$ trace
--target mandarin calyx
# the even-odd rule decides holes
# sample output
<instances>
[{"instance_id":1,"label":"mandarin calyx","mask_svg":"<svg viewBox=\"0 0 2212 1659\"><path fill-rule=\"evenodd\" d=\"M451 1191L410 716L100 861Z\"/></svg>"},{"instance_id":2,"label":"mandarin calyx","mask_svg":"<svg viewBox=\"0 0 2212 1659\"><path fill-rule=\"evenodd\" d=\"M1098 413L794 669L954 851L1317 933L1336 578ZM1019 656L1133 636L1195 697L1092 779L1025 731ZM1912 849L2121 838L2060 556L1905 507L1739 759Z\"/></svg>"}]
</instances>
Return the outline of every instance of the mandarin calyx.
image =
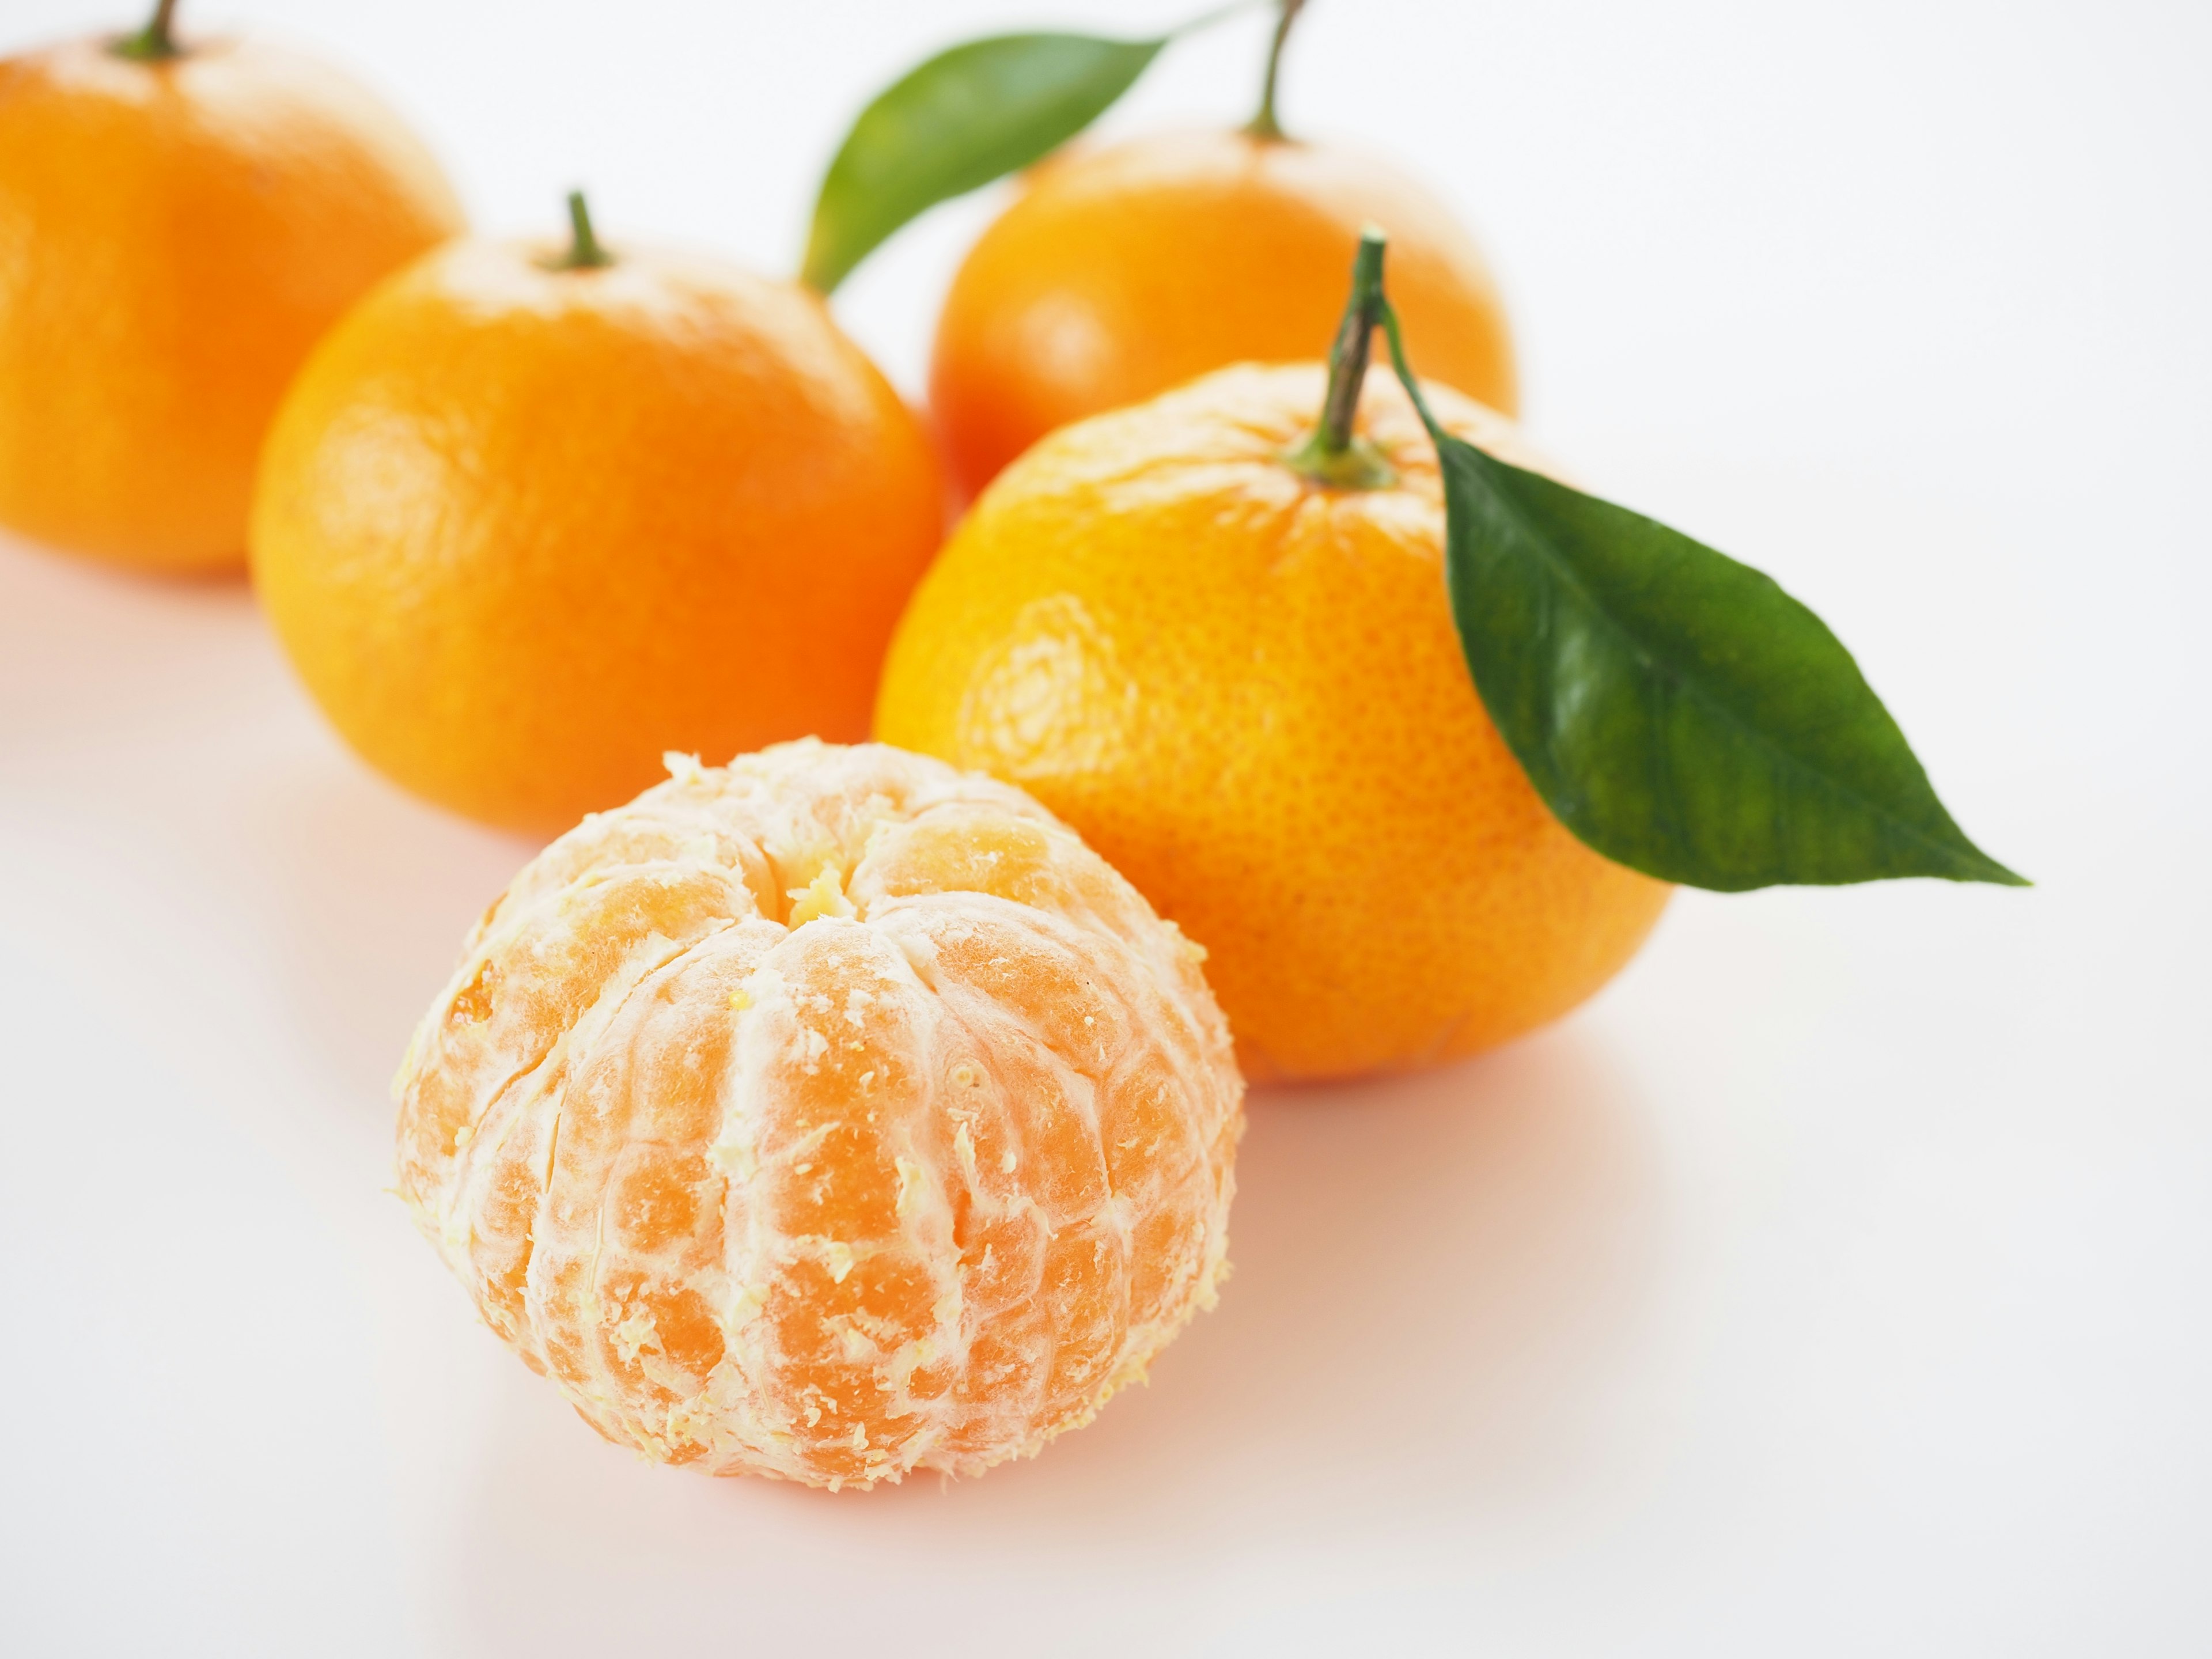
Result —
<instances>
[{"instance_id":1,"label":"mandarin calyx","mask_svg":"<svg viewBox=\"0 0 2212 1659\"><path fill-rule=\"evenodd\" d=\"M1328 386L1316 428L1304 441L1284 454L1287 465L1331 488L1369 489L1387 487L1396 480L1396 471L1372 441L1352 429L1370 357L1372 333L1380 322L1384 299L1382 276L1384 237L1370 228L1362 239L1355 258L1352 296L1329 352Z\"/></svg>"},{"instance_id":2,"label":"mandarin calyx","mask_svg":"<svg viewBox=\"0 0 2212 1659\"><path fill-rule=\"evenodd\" d=\"M613 257L598 240L584 193L580 189L568 191L566 201L571 231L570 245L558 258L550 262L550 268L558 270L592 270L607 267L614 263Z\"/></svg>"},{"instance_id":3,"label":"mandarin calyx","mask_svg":"<svg viewBox=\"0 0 2212 1659\"><path fill-rule=\"evenodd\" d=\"M177 0L157 0L155 9L145 26L138 33L116 39L112 48L116 56L153 64L181 56L183 50L173 37L173 20Z\"/></svg>"}]
</instances>

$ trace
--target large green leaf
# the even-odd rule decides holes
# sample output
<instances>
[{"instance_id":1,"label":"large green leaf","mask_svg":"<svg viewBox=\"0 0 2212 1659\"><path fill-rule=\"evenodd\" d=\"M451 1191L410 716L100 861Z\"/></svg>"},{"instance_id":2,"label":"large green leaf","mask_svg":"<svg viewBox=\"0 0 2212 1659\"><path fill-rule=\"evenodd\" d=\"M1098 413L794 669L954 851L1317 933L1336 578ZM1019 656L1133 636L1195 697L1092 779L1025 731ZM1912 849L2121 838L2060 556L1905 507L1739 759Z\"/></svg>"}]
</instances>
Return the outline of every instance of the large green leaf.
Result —
<instances>
[{"instance_id":1,"label":"large green leaf","mask_svg":"<svg viewBox=\"0 0 2212 1659\"><path fill-rule=\"evenodd\" d=\"M827 295L876 246L924 210L1030 164L1083 130L1126 91L1170 39L1126 41L1067 33L1024 33L984 39L957 46L924 62L864 108L828 170L816 204L801 279Z\"/></svg>"},{"instance_id":2,"label":"large green leaf","mask_svg":"<svg viewBox=\"0 0 2212 1659\"><path fill-rule=\"evenodd\" d=\"M1387 309L1382 313L1398 374L1414 397L1438 452L1447 501L1447 568L1452 609L1473 678L1493 722L1553 811L1583 841L1613 860L1672 881L1726 891L1784 884L1839 884L1909 876L2027 884L1974 846L1944 809L1905 738L1840 641L1816 616L1765 575L1650 519L1499 460L1443 430L1425 407Z\"/></svg>"}]
</instances>

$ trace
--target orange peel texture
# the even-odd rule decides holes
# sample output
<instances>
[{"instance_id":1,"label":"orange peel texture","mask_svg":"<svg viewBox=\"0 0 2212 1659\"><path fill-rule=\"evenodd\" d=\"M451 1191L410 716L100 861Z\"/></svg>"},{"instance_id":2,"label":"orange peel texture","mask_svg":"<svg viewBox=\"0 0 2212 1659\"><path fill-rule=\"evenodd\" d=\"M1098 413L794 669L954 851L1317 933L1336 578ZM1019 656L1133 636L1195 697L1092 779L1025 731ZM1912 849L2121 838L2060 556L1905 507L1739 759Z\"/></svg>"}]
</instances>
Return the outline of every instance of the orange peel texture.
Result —
<instances>
[{"instance_id":1,"label":"orange peel texture","mask_svg":"<svg viewBox=\"0 0 2212 1659\"><path fill-rule=\"evenodd\" d=\"M101 40L76 40L0 62L0 525L61 549L142 569L182 574L235 569L245 562L247 513L263 441L283 395L315 344L374 283L465 226L461 208L434 157L387 108L338 70L260 41L202 39L163 62L128 61Z\"/></svg>"},{"instance_id":2,"label":"orange peel texture","mask_svg":"<svg viewBox=\"0 0 2212 1659\"><path fill-rule=\"evenodd\" d=\"M1283 459L1313 429L1326 371L1302 365L1224 369L1159 398L1062 428L1028 452L985 491L921 583L892 640L877 706L878 738L1019 784L1072 825L1158 908L1207 944L1209 978L1236 1032L1248 1079L1316 1079L1435 1066L1498 1045L1564 1014L1594 994L1637 951L1667 902L1668 886L1601 858L1553 817L1489 719L1468 671L1447 598L1443 491L1433 445L1396 383L1370 373L1355 427L1391 464L1396 481L1372 489L1334 489L1301 475ZM1543 470L1548 464L1504 416L1437 386L1428 395L1446 426L1504 460Z\"/></svg>"},{"instance_id":3,"label":"orange peel texture","mask_svg":"<svg viewBox=\"0 0 2212 1659\"><path fill-rule=\"evenodd\" d=\"M476 927L453 978L420 1026L398 1079L399 1192L494 1329L607 1438L659 1461L836 1487L897 1480L916 1467L972 1474L1086 1422L1212 1299L1222 1274L1243 1089L1195 947L1068 829L1018 789L891 748L804 740L710 768L672 756L672 778L618 810L591 817L527 865Z\"/></svg>"}]
</instances>

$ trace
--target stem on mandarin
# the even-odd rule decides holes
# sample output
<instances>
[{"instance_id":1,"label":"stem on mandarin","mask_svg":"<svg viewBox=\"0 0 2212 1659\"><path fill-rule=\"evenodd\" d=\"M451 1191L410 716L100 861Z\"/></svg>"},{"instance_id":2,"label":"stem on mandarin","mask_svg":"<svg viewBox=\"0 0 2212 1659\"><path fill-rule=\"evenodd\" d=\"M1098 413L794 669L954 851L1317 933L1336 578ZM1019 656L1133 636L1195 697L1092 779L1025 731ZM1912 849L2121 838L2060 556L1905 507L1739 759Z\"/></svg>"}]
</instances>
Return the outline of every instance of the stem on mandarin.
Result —
<instances>
[{"instance_id":1,"label":"stem on mandarin","mask_svg":"<svg viewBox=\"0 0 2212 1659\"><path fill-rule=\"evenodd\" d=\"M1279 73L1285 44L1306 0L1278 0L1279 16L1267 57L1260 106L1245 131L1263 140L1281 141L1285 136L1278 120L1275 106Z\"/></svg>"},{"instance_id":2,"label":"stem on mandarin","mask_svg":"<svg viewBox=\"0 0 2212 1659\"><path fill-rule=\"evenodd\" d=\"M173 18L177 0L158 0L153 15L141 31L116 41L113 49L117 55L144 62L160 62L181 55L173 33Z\"/></svg>"},{"instance_id":3,"label":"stem on mandarin","mask_svg":"<svg viewBox=\"0 0 2212 1659\"><path fill-rule=\"evenodd\" d=\"M554 269L565 270L603 268L612 264L614 259L596 237L583 191L573 190L567 198L573 240L568 252L555 264Z\"/></svg>"},{"instance_id":4,"label":"stem on mandarin","mask_svg":"<svg viewBox=\"0 0 2212 1659\"><path fill-rule=\"evenodd\" d=\"M1316 429L1283 458L1295 469L1324 484L1340 488L1374 489L1395 481L1395 473L1376 447L1354 434L1353 426L1370 360L1372 334L1388 308L1382 277L1386 234L1371 224L1364 229L1353 264L1351 294L1329 354L1328 385Z\"/></svg>"}]
</instances>

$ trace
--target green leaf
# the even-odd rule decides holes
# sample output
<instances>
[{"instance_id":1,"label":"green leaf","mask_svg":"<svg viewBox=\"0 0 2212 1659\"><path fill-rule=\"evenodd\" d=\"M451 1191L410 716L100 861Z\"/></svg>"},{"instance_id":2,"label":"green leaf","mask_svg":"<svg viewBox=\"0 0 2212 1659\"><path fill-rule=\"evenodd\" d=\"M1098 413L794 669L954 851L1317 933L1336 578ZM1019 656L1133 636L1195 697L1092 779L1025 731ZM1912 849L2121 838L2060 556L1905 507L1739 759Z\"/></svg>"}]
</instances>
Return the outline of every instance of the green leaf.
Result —
<instances>
[{"instance_id":1,"label":"green leaf","mask_svg":"<svg viewBox=\"0 0 2212 1659\"><path fill-rule=\"evenodd\" d=\"M982 39L957 46L926 61L880 94L861 112L828 170L816 204L801 280L826 295L879 243L931 205L974 190L1043 156L1090 125L1127 89L1170 39L1126 41L1067 33L1025 33Z\"/></svg>"},{"instance_id":2,"label":"green leaf","mask_svg":"<svg viewBox=\"0 0 2212 1659\"><path fill-rule=\"evenodd\" d=\"M1495 725L1554 814L1581 839L1607 858L1669 881L1728 891L1783 884L1828 884L1913 876L2025 885L2025 880L1977 849L1944 809L1900 731L1840 641L1814 614L1765 575L1650 519L1497 459L1443 430L1421 400L1387 308L1382 314L1397 371L1413 397L1438 451L1446 497L1448 576L1452 609L1473 679Z\"/></svg>"}]
</instances>

